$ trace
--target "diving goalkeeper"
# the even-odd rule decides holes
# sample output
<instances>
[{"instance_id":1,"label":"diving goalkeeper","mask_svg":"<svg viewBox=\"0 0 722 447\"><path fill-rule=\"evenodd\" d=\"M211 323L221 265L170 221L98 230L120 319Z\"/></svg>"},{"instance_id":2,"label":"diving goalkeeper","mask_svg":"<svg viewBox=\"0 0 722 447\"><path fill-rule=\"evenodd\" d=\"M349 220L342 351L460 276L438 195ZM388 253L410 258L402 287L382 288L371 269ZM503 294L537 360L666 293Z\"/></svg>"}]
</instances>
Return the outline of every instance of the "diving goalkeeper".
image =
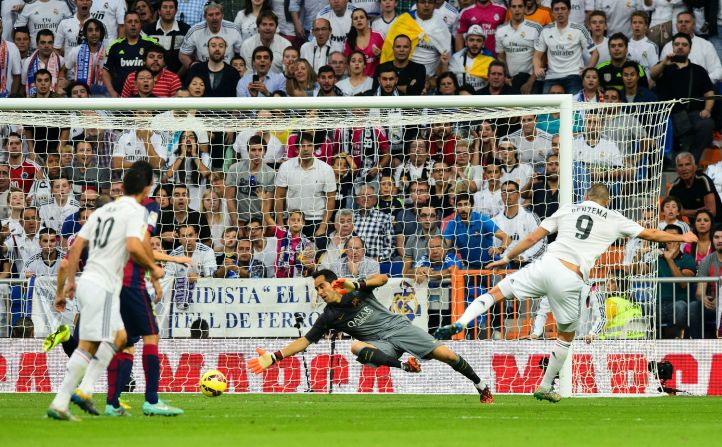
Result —
<instances>
[{"instance_id":1,"label":"diving goalkeeper","mask_svg":"<svg viewBox=\"0 0 722 447\"><path fill-rule=\"evenodd\" d=\"M387 283L388 277L383 274L370 275L366 281L355 281L343 278L339 279L334 272L327 270L319 270L313 274L315 290L327 305L323 312L306 335L293 341L273 354L257 348L259 356L249 361L248 366L251 371L257 374L283 359L303 351L312 343L318 342L326 332L332 329L344 332L356 339L350 348L359 363L377 367L383 365L400 369L416 374L422 370L418 358L433 359L449 364L453 369L472 381L480 396L480 403L494 403L488 384L482 382L468 363L462 358L421 329L412 325L404 316L392 313L378 302L374 297L373 290ZM399 359L404 352L413 355L403 364Z\"/></svg>"}]
</instances>

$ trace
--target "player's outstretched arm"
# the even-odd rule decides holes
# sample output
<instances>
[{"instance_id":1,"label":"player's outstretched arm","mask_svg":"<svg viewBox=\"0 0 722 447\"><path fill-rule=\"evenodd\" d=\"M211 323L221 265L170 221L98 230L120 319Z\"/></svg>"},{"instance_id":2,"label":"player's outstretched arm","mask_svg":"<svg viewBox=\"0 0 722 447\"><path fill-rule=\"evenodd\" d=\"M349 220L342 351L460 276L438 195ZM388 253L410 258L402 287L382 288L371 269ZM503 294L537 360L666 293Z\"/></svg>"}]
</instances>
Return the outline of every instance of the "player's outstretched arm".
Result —
<instances>
[{"instance_id":1,"label":"player's outstretched arm","mask_svg":"<svg viewBox=\"0 0 722 447\"><path fill-rule=\"evenodd\" d=\"M502 259L492 262L486 265L487 270L507 265L511 259L518 257L522 253L523 253L549 234L549 231L541 227L537 227L534 231L512 248L507 253Z\"/></svg>"},{"instance_id":2,"label":"player's outstretched arm","mask_svg":"<svg viewBox=\"0 0 722 447\"><path fill-rule=\"evenodd\" d=\"M655 229L644 229L638 236L639 238L655 242L675 242L694 243L698 241L697 237L693 232L689 232L682 235Z\"/></svg>"},{"instance_id":3,"label":"player's outstretched arm","mask_svg":"<svg viewBox=\"0 0 722 447\"><path fill-rule=\"evenodd\" d=\"M151 277L156 278L161 278L164 274L164 270L154 263L153 258L148 253L142 241L136 237L128 237L126 240L126 248L127 250L134 260L144 268L148 269L151 273Z\"/></svg>"},{"instance_id":4,"label":"player's outstretched arm","mask_svg":"<svg viewBox=\"0 0 722 447\"><path fill-rule=\"evenodd\" d=\"M192 258L187 256L172 256L160 251L153 251L153 257L155 261L164 262L170 262L180 264L192 264Z\"/></svg>"},{"instance_id":5,"label":"player's outstretched arm","mask_svg":"<svg viewBox=\"0 0 722 447\"><path fill-rule=\"evenodd\" d=\"M281 361L282 359L296 354L305 350L311 343L304 337L300 337L290 343L280 350L273 353L267 352L259 347L256 350L259 356L247 362L247 366L253 373L258 374L267 369L274 364Z\"/></svg>"}]
</instances>

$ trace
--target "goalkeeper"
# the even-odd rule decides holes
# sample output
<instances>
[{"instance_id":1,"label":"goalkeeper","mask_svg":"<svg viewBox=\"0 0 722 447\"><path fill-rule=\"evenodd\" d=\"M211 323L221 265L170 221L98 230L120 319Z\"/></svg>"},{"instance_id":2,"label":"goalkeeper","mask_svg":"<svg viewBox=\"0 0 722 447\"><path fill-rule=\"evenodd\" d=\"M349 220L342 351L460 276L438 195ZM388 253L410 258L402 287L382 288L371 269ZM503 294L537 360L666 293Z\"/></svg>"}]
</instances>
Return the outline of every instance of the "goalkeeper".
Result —
<instances>
[{"instance_id":1,"label":"goalkeeper","mask_svg":"<svg viewBox=\"0 0 722 447\"><path fill-rule=\"evenodd\" d=\"M350 348L359 363L376 367L383 365L401 369L408 372L417 373L422 370L417 358L438 360L448 364L456 371L472 381L480 396L480 403L493 403L493 397L487 384L482 382L473 369L464 359L436 340L420 328L413 326L405 316L392 313L378 302L374 297L373 290L387 283L388 277L383 274L370 275L366 281L355 282L349 279L339 278L331 270L319 270L313 274L315 290L327 305L323 312L306 335L297 339L274 353L265 352L261 348L257 349L259 357L249 361L248 366L251 371L257 374L283 359L303 351L312 343L319 341L327 331L332 329L344 332L356 339ZM413 356L403 363L399 359L405 351Z\"/></svg>"}]
</instances>

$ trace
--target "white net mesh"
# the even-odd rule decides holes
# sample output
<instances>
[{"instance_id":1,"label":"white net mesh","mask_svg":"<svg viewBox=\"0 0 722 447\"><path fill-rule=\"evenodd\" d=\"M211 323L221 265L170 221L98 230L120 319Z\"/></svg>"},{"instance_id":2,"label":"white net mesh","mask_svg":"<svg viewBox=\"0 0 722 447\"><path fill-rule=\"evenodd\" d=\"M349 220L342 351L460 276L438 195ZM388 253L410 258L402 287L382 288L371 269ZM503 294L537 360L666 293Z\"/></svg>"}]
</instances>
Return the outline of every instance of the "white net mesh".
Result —
<instances>
[{"instance_id":1,"label":"white net mesh","mask_svg":"<svg viewBox=\"0 0 722 447\"><path fill-rule=\"evenodd\" d=\"M183 391L195 389L195 369L223 365L231 357L246 376L244 364L258 344L274 350L308 330L323 309L308 275L325 267L344 277L362 278L379 271L391 275L391 282L375 294L382 304L430 333L460 316L467 304L504 276L484 269L485 263L498 258L559 207L560 188L570 176L574 200L581 200L592 181L610 186L611 208L650 227L657 213L670 103L573 105L572 168L559 165L559 107L434 107L405 109L399 99L399 108L358 108L309 110L266 108L259 101L258 110L124 110L6 110L0 113L5 163L10 165L11 188L4 222L10 234L5 242L14 278L32 277L31 286L4 286L2 337L24 325L33 326L36 339L46 336L61 320L73 324L74 309L59 316L51 310L58 257L94 207L98 195L118 196L122 174L135 160L147 159L156 170L154 198L161 207L153 246L168 253L194 257L190 267L167 263L164 294L155 311L163 338L212 338L202 342L170 340L160 345L175 362L188 363L189 384ZM573 365L575 393L643 392L657 390L646 374L646 360L656 360L654 288L643 280L657 261L637 254L637 242L618 241L600 258L592 273L593 291L583 308L579 336L594 340L589 347L581 343ZM450 344L501 392L529 392L542 376L537 365L548 349L547 343L528 340L555 338L555 321L544 301L518 298L493 307ZM436 392L458 392L463 379L441 364L423 372L417 385L400 371L370 372L355 363L344 336L331 357L329 341L319 342L304 361L284 360L285 381L296 384L285 390L327 389L329 365L339 368L333 380L341 391L382 391L381 386L362 387L360 381L385 375L397 382L396 391L421 392L431 385ZM450 234L448 224L458 218L464 206L471 207L471 222L487 221L506 236L502 239L473 226L464 234ZM549 241L542 242L508 267L513 271L540 257ZM230 386L235 391L281 391L249 376L249 384ZM48 383L57 386L63 357L53 353ZM35 239L27 235L50 227L58 236L41 231ZM631 370L632 382L620 379Z\"/></svg>"}]
</instances>

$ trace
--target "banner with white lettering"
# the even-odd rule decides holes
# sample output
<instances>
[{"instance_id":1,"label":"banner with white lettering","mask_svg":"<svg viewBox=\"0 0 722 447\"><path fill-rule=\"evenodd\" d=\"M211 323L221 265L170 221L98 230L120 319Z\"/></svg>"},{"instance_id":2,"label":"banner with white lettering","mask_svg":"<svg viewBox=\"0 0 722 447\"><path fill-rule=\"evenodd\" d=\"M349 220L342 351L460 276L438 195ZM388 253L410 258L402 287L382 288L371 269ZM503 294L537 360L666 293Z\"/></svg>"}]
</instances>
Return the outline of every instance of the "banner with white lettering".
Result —
<instances>
[{"instance_id":1,"label":"banner with white lettering","mask_svg":"<svg viewBox=\"0 0 722 447\"><path fill-rule=\"evenodd\" d=\"M171 312L169 324L171 337L192 337L191 327L198 327L200 320L208 324L210 338L267 337L297 337L296 316L300 318L300 328L303 334L311 327L323 310L325 303L316 295L311 278L276 279L268 281L254 279L223 279L201 278L195 284L187 298L187 306L175 306ZM406 316L417 326L424 330L428 328L428 289L399 278L392 278L386 285L375 290L374 295L380 303L393 312Z\"/></svg>"},{"instance_id":2,"label":"banner with white lettering","mask_svg":"<svg viewBox=\"0 0 722 447\"><path fill-rule=\"evenodd\" d=\"M301 354L284 359L261 375L256 375L246 368L246 362L256 356L255 347L261 347L270 351L278 350L293 339L246 339L204 340L178 339L161 340L159 346L161 369L160 392L197 392L200 375L210 369L218 369L226 375L231 393L269 393L314 391L327 392L329 388L330 369L333 365L334 392L359 393L468 394L470 399L476 399L474 389L470 382L447 365L437 361L423 361L421 374L410 374L389 367L373 368L359 364L350 350L351 341L346 339L336 342L335 354L331 356L329 340L323 340L309 347L305 354L305 366ZM664 340L655 342L627 340L605 340L588 344L575 342L573 348L574 393L597 396L625 396L659 394L659 383L648 370L648 361L669 361L675 370L665 385L693 395L722 395L722 344L717 340ZM482 341L462 340L448 343L450 348L464 357L482 379L488 380L494 393L531 394L540 382L544 373L539 364L553 346L553 341ZM67 357L60 348L47 353L41 351L42 339L0 339L0 392L56 392L65 372ZM144 375L141 361L135 361L133 374L136 381L136 392L144 392ZM108 388L103 374L95 392L104 393ZM648 352L656 352L654 359L648 356Z\"/></svg>"}]
</instances>

